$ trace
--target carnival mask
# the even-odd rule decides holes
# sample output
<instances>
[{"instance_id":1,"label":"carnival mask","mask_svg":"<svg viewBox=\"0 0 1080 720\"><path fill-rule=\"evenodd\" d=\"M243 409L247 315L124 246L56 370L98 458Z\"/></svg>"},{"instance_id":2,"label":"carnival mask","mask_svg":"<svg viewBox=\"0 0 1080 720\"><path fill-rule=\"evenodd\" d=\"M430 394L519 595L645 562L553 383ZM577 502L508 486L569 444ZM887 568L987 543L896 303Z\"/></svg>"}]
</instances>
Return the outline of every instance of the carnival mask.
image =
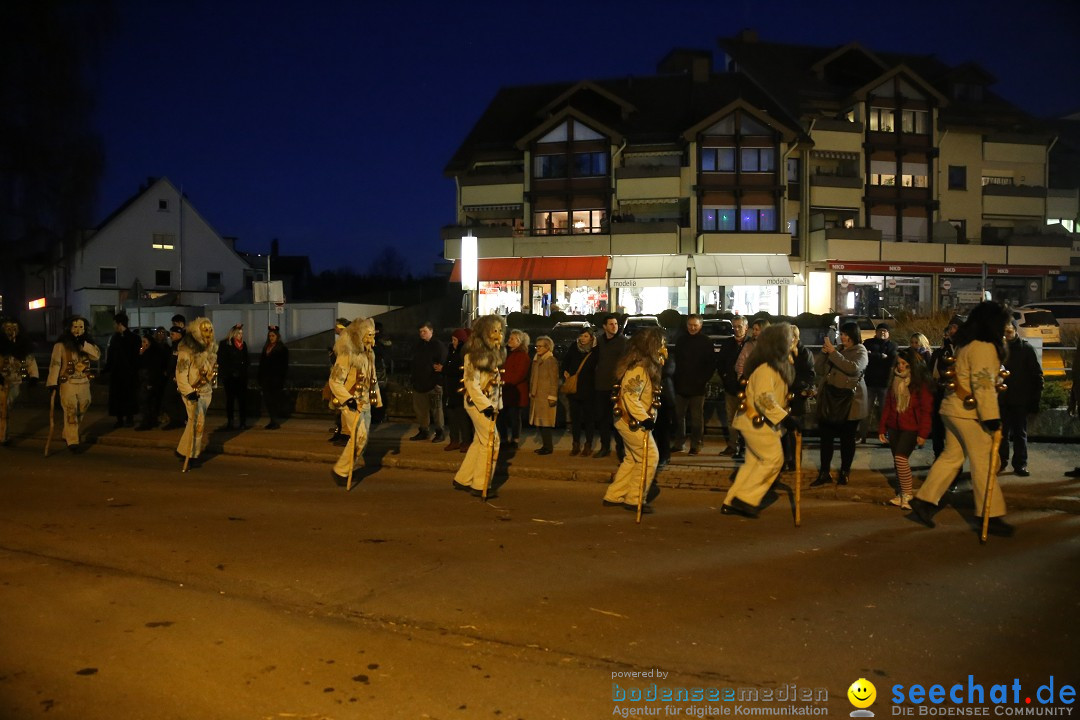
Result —
<instances>
[{"instance_id":1,"label":"carnival mask","mask_svg":"<svg viewBox=\"0 0 1080 720\"><path fill-rule=\"evenodd\" d=\"M80 319L72 322L70 331L72 335L77 338L83 336L85 333L85 325L84 321Z\"/></svg>"},{"instance_id":2,"label":"carnival mask","mask_svg":"<svg viewBox=\"0 0 1080 720\"><path fill-rule=\"evenodd\" d=\"M373 350L375 343L375 332L373 328L364 332L361 338L362 346L365 351L369 351Z\"/></svg>"},{"instance_id":3,"label":"carnival mask","mask_svg":"<svg viewBox=\"0 0 1080 720\"><path fill-rule=\"evenodd\" d=\"M200 325L199 330L199 337L204 345L209 345L213 343L214 339L214 330L212 325L208 320Z\"/></svg>"},{"instance_id":4,"label":"carnival mask","mask_svg":"<svg viewBox=\"0 0 1080 720\"><path fill-rule=\"evenodd\" d=\"M504 329L502 325L493 325L487 338L488 342L491 346L496 347L502 344L503 336L503 331Z\"/></svg>"},{"instance_id":5,"label":"carnival mask","mask_svg":"<svg viewBox=\"0 0 1080 720\"><path fill-rule=\"evenodd\" d=\"M15 323L8 323L4 323L3 328L3 334L7 337L9 341L13 342L17 339L18 327Z\"/></svg>"}]
</instances>

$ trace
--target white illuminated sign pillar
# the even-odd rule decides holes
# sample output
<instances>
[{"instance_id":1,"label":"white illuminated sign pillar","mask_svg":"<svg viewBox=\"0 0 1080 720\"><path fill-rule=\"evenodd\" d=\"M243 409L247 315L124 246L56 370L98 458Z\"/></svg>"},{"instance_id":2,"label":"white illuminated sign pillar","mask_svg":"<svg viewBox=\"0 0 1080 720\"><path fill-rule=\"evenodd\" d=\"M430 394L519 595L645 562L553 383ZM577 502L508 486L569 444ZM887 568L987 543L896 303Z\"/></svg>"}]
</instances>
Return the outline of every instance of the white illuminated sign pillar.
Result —
<instances>
[{"instance_id":1,"label":"white illuminated sign pillar","mask_svg":"<svg viewBox=\"0 0 1080 720\"><path fill-rule=\"evenodd\" d=\"M477 300L478 280L478 259L477 238L471 234L461 237L461 251L460 255L462 288L465 294L463 301L463 315L470 324L477 312L478 304Z\"/></svg>"}]
</instances>

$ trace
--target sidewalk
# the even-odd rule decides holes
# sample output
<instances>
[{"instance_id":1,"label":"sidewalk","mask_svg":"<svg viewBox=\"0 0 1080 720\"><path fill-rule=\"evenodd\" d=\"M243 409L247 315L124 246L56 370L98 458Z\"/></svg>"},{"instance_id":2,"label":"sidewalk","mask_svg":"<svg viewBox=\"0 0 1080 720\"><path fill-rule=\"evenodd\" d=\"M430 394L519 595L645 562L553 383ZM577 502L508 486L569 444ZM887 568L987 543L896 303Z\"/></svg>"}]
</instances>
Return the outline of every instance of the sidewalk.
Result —
<instances>
[{"instance_id":1,"label":"sidewalk","mask_svg":"<svg viewBox=\"0 0 1080 720\"><path fill-rule=\"evenodd\" d=\"M330 483L329 470L342 450L328 442L331 418L294 417L284 422L279 430L264 430L260 424L244 431L221 431L225 418L212 412L208 419L207 467L212 467L213 456L220 454L287 460L323 465L312 473ZM1073 443L1030 443L1029 448L1031 477L1021 479L1008 470L999 476L1010 509L1055 510L1080 514L1080 478L1063 477L1064 472L1080 465L1080 445ZM540 446L537 434L527 432L518 451L501 451L497 471L512 480L519 478L607 483L618 465L613 452L609 458L570 457L570 433L555 430L555 454L540 457L533 452ZM811 489L807 485L818 473L818 445L815 437L804 438L802 493L804 497L879 503L895 495L888 482L894 477L889 450L875 441L858 447L850 482L845 488L834 485ZM463 454L444 451L445 443L410 441L416 425L388 421L373 428L364 458L370 474L382 467L444 472L449 476L459 468ZM670 463L659 472L659 484L665 488L690 488L726 491L739 464L718 454L725 444L721 435L707 435L704 451L696 457L681 453L672 455ZM133 428L113 429L114 418L107 416L103 408L92 407L83 425L83 433L91 444L159 449L170 452L176 449L182 430L136 432ZM13 410L10 435L13 445L36 444L43 447L48 433L48 419L44 409L20 403ZM932 461L932 452L925 448L912 455L912 468L918 484ZM63 452L64 444L57 427L50 453ZM790 483L794 473L784 473L781 482Z\"/></svg>"}]
</instances>

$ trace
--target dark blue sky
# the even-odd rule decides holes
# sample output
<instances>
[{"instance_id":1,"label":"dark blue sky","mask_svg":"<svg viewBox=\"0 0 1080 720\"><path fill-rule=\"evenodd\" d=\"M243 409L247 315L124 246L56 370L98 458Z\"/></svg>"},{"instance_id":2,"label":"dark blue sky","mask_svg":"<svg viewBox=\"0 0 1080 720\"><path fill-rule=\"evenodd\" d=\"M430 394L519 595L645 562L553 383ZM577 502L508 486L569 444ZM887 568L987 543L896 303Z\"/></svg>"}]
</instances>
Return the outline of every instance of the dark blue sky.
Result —
<instances>
[{"instance_id":1,"label":"dark blue sky","mask_svg":"<svg viewBox=\"0 0 1080 720\"><path fill-rule=\"evenodd\" d=\"M282 254L309 254L316 271L346 266L366 271L370 256L386 245L399 249L413 273L427 274L441 250L439 228L454 221L454 183L443 177L442 169L499 86L653 73L658 60L676 46L711 49L717 64L716 39L750 26L768 41L828 45L857 41L874 50L935 54L946 62L976 61L1000 80L994 90L1032 113L1050 115L1080 110L1080 50L1074 38L1079 24L1074 1L1059 0L872 3L690 0L571 2L426 2L372 3L318 0L299 2L232 0L117 0L118 15L100 73L97 126L104 135L107 166L97 215L101 219L133 193L147 176L168 176L221 234L239 237L239 249L265 253L272 237L280 238Z\"/></svg>"}]
</instances>

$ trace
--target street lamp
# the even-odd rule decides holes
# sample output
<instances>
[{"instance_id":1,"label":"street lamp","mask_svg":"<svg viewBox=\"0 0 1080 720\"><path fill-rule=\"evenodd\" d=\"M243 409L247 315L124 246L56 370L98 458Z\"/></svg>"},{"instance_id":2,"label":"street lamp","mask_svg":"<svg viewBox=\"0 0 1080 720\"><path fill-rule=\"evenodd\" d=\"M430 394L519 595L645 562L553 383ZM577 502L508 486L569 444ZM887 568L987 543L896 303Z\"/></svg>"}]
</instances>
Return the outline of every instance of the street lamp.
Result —
<instances>
[{"instance_id":1,"label":"street lamp","mask_svg":"<svg viewBox=\"0 0 1080 720\"><path fill-rule=\"evenodd\" d=\"M463 314L466 324L470 324L478 304L472 301L478 288L478 257L477 238L470 233L461 238L461 250L460 254L461 270L461 282L464 293L463 302Z\"/></svg>"}]
</instances>

